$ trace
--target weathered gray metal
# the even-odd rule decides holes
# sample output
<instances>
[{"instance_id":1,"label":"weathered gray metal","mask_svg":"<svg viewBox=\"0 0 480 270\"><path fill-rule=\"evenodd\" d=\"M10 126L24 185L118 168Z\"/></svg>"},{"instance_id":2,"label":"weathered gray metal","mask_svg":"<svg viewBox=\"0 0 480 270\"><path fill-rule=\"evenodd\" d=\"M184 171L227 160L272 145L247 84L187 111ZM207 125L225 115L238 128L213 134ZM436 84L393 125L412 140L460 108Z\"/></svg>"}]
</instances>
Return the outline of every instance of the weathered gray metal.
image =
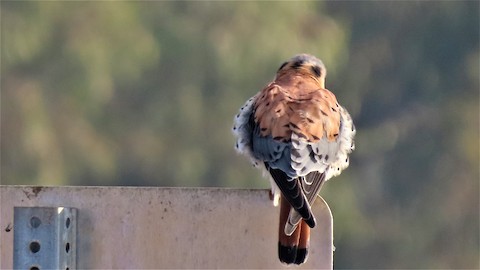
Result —
<instances>
[{"instance_id":1,"label":"weathered gray metal","mask_svg":"<svg viewBox=\"0 0 480 270\"><path fill-rule=\"evenodd\" d=\"M16 269L76 269L76 209L72 208L58 207L14 207L14 217L13 230L14 234L13 253L13 267Z\"/></svg>"},{"instance_id":2,"label":"weathered gray metal","mask_svg":"<svg viewBox=\"0 0 480 270\"><path fill-rule=\"evenodd\" d=\"M0 269L8 269L13 267L14 219L14 207L72 207L77 209L77 269L95 269L200 268L284 268L277 258L278 209L272 206L267 190L248 190L209 188L109 187L54 187L0 186ZM332 220L330 210L323 200L318 199L313 208L318 223L312 232L310 255L307 263L296 269L315 268L319 269L332 268L333 253Z\"/></svg>"}]
</instances>

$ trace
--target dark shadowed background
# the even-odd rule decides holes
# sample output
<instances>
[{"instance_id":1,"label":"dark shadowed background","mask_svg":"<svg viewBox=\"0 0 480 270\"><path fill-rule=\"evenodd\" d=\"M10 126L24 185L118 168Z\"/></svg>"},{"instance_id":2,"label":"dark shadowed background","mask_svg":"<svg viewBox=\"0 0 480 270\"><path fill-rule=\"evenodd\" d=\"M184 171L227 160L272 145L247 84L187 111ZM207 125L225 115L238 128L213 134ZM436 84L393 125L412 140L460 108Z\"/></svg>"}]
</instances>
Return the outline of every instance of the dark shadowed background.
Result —
<instances>
[{"instance_id":1,"label":"dark shadowed background","mask_svg":"<svg viewBox=\"0 0 480 270\"><path fill-rule=\"evenodd\" d=\"M245 159L234 152L231 130L233 117L242 103L270 81L280 64L297 53L306 52L321 57L328 69L327 86L350 112L357 126L356 149L351 158L351 165L342 175L327 183L322 193L334 214L335 268L479 268L479 1L375 2L109 2L1 2L1 9L1 184L72 185L208 186L268 188L270 184Z\"/></svg>"}]
</instances>

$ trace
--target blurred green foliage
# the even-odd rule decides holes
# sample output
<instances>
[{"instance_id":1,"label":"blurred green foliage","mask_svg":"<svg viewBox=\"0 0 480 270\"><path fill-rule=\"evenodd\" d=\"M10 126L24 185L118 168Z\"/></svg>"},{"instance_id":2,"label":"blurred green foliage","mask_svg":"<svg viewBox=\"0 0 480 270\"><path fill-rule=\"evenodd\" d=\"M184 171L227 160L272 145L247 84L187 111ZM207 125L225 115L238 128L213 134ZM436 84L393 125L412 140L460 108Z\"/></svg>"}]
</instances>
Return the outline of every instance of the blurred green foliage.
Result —
<instances>
[{"instance_id":1,"label":"blurred green foliage","mask_svg":"<svg viewBox=\"0 0 480 270\"><path fill-rule=\"evenodd\" d=\"M294 54L308 52L320 57L328 68L327 86L350 111L357 126L357 149L352 155L350 168L324 188L321 195L330 203L335 219L335 267L340 268L479 268L479 1L378 2L191 2L187 1L157 2L97 2L1 1L1 184L211 186L268 188L270 184L243 158L235 154L230 130L233 117L242 103L270 81L279 65Z\"/></svg>"}]
</instances>

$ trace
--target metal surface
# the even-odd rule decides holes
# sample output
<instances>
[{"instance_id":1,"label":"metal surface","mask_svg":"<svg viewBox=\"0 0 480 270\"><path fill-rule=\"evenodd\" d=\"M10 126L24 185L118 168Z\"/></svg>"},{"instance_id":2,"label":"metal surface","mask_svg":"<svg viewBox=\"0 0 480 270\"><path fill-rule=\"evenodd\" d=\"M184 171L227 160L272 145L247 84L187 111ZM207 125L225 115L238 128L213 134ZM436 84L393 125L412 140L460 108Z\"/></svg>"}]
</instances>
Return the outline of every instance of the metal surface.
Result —
<instances>
[{"instance_id":1,"label":"metal surface","mask_svg":"<svg viewBox=\"0 0 480 270\"><path fill-rule=\"evenodd\" d=\"M25 206L51 207L60 205L77 208L77 269L102 269L217 268L256 269L261 268L278 269L287 267L279 262L277 255L278 214L279 208L273 206L267 190L247 190L211 188L168 188L146 187L42 187L20 186L0 186L0 269L11 269L13 265L13 238L15 227L13 213L14 207ZM333 260L332 219L330 210L323 200L318 199L312 209L317 219L317 226L312 230L311 251L307 263L295 269L331 269Z\"/></svg>"},{"instance_id":2,"label":"metal surface","mask_svg":"<svg viewBox=\"0 0 480 270\"><path fill-rule=\"evenodd\" d=\"M13 246L13 267L16 269L76 269L76 209L72 208L56 207L14 207L14 216L13 229L14 233Z\"/></svg>"}]
</instances>

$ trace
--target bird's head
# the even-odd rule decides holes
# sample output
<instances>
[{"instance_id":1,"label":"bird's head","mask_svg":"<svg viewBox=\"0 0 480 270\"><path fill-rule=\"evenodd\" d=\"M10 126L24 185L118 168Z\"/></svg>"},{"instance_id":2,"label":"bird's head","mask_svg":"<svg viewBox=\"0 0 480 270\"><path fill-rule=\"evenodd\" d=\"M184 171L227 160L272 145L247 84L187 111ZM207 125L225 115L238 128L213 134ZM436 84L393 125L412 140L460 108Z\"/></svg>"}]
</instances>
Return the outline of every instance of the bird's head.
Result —
<instances>
[{"instance_id":1,"label":"bird's head","mask_svg":"<svg viewBox=\"0 0 480 270\"><path fill-rule=\"evenodd\" d=\"M276 76L277 78L285 74L290 74L293 70L293 72L308 75L319 81L320 84L324 87L327 71L325 66L321 60L312 55L306 54L299 54L296 55L286 62L283 63L278 70Z\"/></svg>"}]
</instances>

